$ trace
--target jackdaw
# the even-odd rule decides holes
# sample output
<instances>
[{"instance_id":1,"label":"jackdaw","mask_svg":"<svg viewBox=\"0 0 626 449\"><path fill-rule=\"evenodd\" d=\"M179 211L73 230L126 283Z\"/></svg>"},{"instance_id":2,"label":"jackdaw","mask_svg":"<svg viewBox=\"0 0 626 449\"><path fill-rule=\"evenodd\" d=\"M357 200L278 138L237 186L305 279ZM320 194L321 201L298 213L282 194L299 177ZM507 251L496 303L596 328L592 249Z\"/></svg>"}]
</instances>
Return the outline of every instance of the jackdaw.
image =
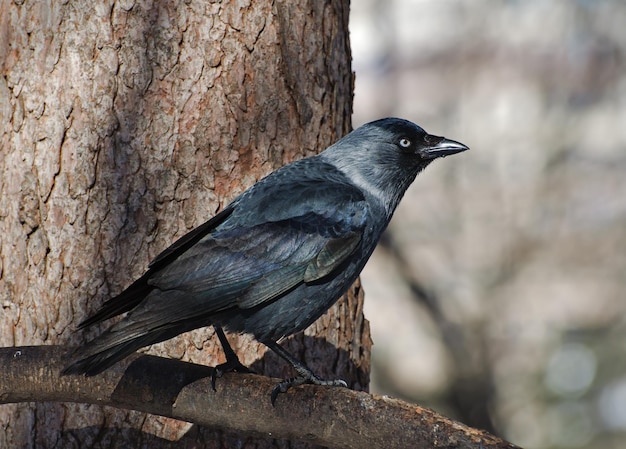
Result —
<instances>
[{"instance_id":1,"label":"jackdaw","mask_svg":"<svg viewBox=\"0 0 626 449\"><path fill-rule=\"evenodd\" d=\"M74 362L64 369L63 374L96 375L138 349L204 326L214 326L228 361L215 369L213 379L228 371L247 371L229 345L222 329L237 333L249 333L293 366L298 376L278 383L272 391L272 402L290 387L304 383L346 386L344 381L321 379L276 342L308 327L338 300L357 278L390 220L401 198L418 173L435 159L468 150L467 146L455 141L427 134L421 127L403 119L385 118L361 126L319 154L286 165L262 179L236 198L217 215L179 239L151 262L146 273L120 294L104 303L95 314L80 324L82 328L127 312L126 316L101 335L79 349Z\"/></svg>"}]
</instances>

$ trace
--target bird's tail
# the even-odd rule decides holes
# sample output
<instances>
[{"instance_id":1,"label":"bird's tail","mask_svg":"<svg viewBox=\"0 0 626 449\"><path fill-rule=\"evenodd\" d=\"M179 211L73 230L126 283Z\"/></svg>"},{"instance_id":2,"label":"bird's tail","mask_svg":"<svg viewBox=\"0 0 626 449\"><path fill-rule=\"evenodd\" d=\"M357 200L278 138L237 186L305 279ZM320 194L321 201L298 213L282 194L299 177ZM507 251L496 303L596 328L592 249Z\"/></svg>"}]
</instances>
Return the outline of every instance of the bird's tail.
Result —
<instances>
[{"instance_id":1,"label":"bird's tail","mask_svg":"<svg viewBox=\"0 0 626 449\"><path fill-rule=\"evenodd\" d=\"M62 371L61 375L79 374L83 374L87 376L93 376L98 374L107 369L119 361L141 348L171 338L170 332L156 331L134 337L130 336L123 338L112 329L104 334L75 351L71 357L75 360Z\"/></svg>"},{"instance_id":2,"label":"bird's tail","mask_svg":"<svg viewBox=\"0 0 626 449\"><path fill-rule=\"evenodd\" d=\"M216 323L209 319L213 314L204 315L200 314L196 315L193 309L187 314L176 314L172 312L176 306L180 306L180 301L186 297L186 293L181 291L169 291L167 295L161 295L159 291L153 290L147 300L148 306L144 307L140 306L135 308L125 317L102 334L77 350L73 355L74 361L62 371L63 375L74 374L97 375L140 348L170 339L181 333L200 327ZM109 314L105 311L103 316Z\"/></svg>"},{"instance_id":3,"label":"bird's tail","mask_svg":"<svg viewBox=\"0 0 626 449\"><path fill-rule=\"evenodd\" d=\"M62 375L77 374L84 374L88 376L96 375L107 369L124 358L141 348L170 339L180 334L196 328L216 323L208 322L204 316L195 319L169 321L161 316L146 318L140 314L135 317L131 313L102 334L78 349L72 355L73 361L62 371Z\"/></svg>"}]
</instances>

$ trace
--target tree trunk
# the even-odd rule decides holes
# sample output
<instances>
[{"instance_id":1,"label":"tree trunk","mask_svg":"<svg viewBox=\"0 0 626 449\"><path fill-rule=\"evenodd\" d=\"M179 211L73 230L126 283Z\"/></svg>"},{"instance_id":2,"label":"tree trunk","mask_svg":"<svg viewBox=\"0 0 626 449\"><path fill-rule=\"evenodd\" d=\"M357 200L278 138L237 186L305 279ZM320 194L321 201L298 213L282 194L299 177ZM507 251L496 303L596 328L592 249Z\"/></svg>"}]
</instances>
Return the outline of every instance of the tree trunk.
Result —
<instances>
[{"instance_id":1,"label":"tree trunk","mask_svg":"<svg viewBox=\"0 0 626 449\"><path fill-rule=\"evenodd\" d=\"M347 0L251 2L167 1L47 2L1 2L0 11L0 217L0 345L77 344L100 333L103 327L77 333L76 324L143 273L151 259L178 237L205 221L252 183L287 162L319 152L350 130L353 80L350 65ZM77 404L30 404L0 406L0 447L286 447L284 441L246 440L159 416ZM357 287L304 333L283 344L322 376L344 378L352 388L368 388L370 333L362 314L362 295ZM224 360L211 328L201 329L152 347L149 352L210 366ZM229 336L242 361L256 371L280 377L293 375L289 368L247 336Z\"/></svg>"}]
</instances>

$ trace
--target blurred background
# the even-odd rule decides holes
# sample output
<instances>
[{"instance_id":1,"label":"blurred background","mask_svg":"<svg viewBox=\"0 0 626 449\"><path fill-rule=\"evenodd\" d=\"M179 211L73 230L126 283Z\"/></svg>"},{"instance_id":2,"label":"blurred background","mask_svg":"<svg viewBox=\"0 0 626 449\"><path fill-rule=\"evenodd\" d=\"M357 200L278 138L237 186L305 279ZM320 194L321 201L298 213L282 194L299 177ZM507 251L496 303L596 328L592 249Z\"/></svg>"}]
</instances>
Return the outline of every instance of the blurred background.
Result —
<instances>
[{"instance_id":1,"label":"blurred background","mask_svg":"<svg viewBox=\"0 0 626 449\"><path fill-rule=\"evenodd\" d=\"M372 392L401 397L435 409L471 425L487 429L525 448L625 448L626 428L626 2L622 0L391 0L353 0L350 26L356 81L354 126L385 116L399 116L416 122L432 133L461 141L471 147L471 151L436 162L417 178L396 214L385 237L361 277L366 290L366 316L371 322L374 342Z\"/></svg>"}]
</instances>

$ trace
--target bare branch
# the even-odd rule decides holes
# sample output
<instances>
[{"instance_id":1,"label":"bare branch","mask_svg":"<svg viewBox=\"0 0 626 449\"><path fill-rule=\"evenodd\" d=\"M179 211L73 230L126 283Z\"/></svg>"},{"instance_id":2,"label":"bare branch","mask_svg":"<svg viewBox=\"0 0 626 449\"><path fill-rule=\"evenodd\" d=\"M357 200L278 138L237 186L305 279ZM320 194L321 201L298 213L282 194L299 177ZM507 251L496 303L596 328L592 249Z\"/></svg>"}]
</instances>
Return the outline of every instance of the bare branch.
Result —
<instances>
[{"instance_id":1,"label":"bare branch","mask_svg":"<svg viewBox=\"0 0 626 449\"><path fill-rule=\"evenodd\" d=\"M157 414L202 425L267 437L303 440L335 448L384 448L513 448L517 447L487 433L450 420L430 410L398 400L340 388L328 388L305 385L279 396L275 408L270 405L269 395L276 380L257 375L229 374L218 380L216 393L210 389L210 377L213 368L154 356L136 355L95 377L69 376L60 377L59 373L67 360L68 348L59 346L0 347L0 403L43 401L78 402L105 405Z\"/></svg>"}]
</instances>

